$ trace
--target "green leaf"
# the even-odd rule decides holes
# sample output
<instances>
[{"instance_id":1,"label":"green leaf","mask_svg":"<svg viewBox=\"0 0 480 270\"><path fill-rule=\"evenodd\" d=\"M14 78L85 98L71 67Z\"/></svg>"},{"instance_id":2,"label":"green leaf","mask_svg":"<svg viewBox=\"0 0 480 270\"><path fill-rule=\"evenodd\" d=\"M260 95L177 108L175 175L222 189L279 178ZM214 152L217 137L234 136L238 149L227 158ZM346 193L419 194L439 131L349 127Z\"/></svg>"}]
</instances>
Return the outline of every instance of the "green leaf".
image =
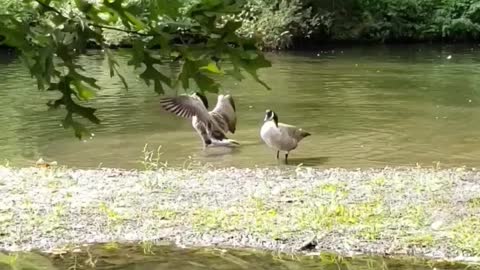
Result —
<instances>
[{"instance_id":1,"label":"green leaf","mask_svg":"<svg viewBox=\"0 0 480 270\"><path fill-rule=\"evenodd\" d=\"M93 5L87 1L85 0L75 0L75 3L78 9L83 12L86 13L91 9Z\"/></svg>"},{"instance_id":2,"label":"green leaf","mask_svg":"<svg viewBox=\"0 0 480 270\"><path fill-rule=\"evenodd\" d=\"M200 73L198 73L194 77L193 76L194 80L202 92L207 92L218 93L219 91L220 85L216 81L209 77Z\"/></svg>"},{"instance_id":3,"label":"green leaf","mask_svg":"<svg viewBox=\"0 0 480 270\"><path fill-rule=\"evenodd\" d=\"M202 71L206 71L210 73L218 75L221 75L226 74L218 68L216 64L217 63L212 62L207 65L208 66L203 66L199 68Z\"/></svg>"},{"instance_id":4,"label":"green leaf","mask_svg":"<svg viewBox=\"0 0 480 270\"><path fill-rule=\"evenodd\" d=\"M253 60L259 57L259 55L256 51L250 50L246 50L241 53L241 57L244 59L251 60ZM267 65L262 67L267 67L268 65L269 64L264 64Z\"/></svg>"},{"instance_id":5,"label":"green leaf","mask_svg":"<svg viewBox=\"0 0 480 270\"><path fill-rule=\"evenodd\" d=\"M178 75L177 81L175 84L176 87L180 82L185 90L189 88L189 80L193 75L196 71L196 68L193 62L188 60L187 60L183 63L181 71Z\"/></svg>"},{"instance_id":6,"label":"green leaf","mask_svg":"<svg viewBox=\"0 0 480 270\"><path fill-rule=\"evenodd\" d=\"M123 5L124 0L104 0L103 5L111 10L117 14L124 25L128 29L130 29L130 24L134 26L137 30L142 30L146 28L146 26L143 22L130 12L131 8L130 9L127 5Z\"/></svg>"},{"instance_id":7,"label":"green leaf","mask_svg":"<svg viewBox=\"0 0 480 270\"><path fill-rule=\"evenodd\" d=\"M11 47L23 50L23 49L28 50L29 45L25 39L25 35L27 32L26 25L14 19L9 17L5 18L0 17L0 19L7 21L0 23L0 35L6 38L1 43Z\"/></svg>"},{"instance_id":8,"label":"green leaf","mask_svg":"<svg viewBox=\"0 0 480 270\"><path fill-rule=\"evenodd\" d=\"M75 113L83 117L96 124L100 124L100 120L96 117L94 113L95 113L96 109L79 105L75 103L71 103L70 106L69 110L71 110L71 112Z\"/></svg>"},{"instance_id":9,"label":"green leaf","mask_svg":"<svg viewBox=\"0 0 480 270\"><path fill-rule=\"evenodd\" d=\"M73 77L71 78L75 79L79 81L82 81L97 89L100 89L100 87L96 82L98 81L94 78L85 76L78 73L73 67L74 66L69 66L70 69L69 72L68 76Z\"/></svg>"},{"instance_id":10,"label":"green leaf","mask_svg":"<svg viewBox=\"0 0 480 270\"><path fill-rule=\"evenodd\" d=\"M137 29L138 30L142 30L146 28L146 25L144 23L129 12L125 12L125 15L128 19Z\"/></svg>"},{"instance_id":11,"label":"green leaf","mask_svg":"<svg viewBox=\"0 0 480 270\"><path fill-rule=\"evenodd\" d=\"M87 101L94 97L95 95L94 90L84 85L81 81L76 80L71 83L76 87L77 96L79 99Z\"/></svg>"},{"instance_id":12,"label":"green leaf","mask_svg":"<svg viewBox=\"0 0 480 270\"><path fill-rule=\"evenodd\" d=\"M118 62L115 60L113 55L110 50L111 49L105 48L104 50L107 57L110 73L110 77L112 77L116 74L120 79L127 92L128 90L128 85L123 75L119 72L117 67L119 66Z\"/></svg>"},{"instance_id":13,"label":"green leaf","mask_svg":"<svg viewBox=\"0 0 480 270\"><path fill-rule=\"evenodd\" d=\"M254 79L255 80L266 88L266 89L271 90L271 89L264 81L260 79L257 73L257 70L261 68L271 67L271 62L267 60L264 56L265 55L257 55L259 56L253 59L254 60L246 59L237 59L234 61L240 61L236 63L247 71Z\"/></svg>"},{"instance_id":14,"label":"green leaf","mask_svg":"<svg viewBox=\"0 0 480 270\"><path fill-rule=\"evenodd\" d=\"M168 85L170 85L170 78L169 78L161 73L152 65L147 65L145 71L140 74L140 78L142 78L149 87L152 80L154 83L154 89L156 93L162 94L164 93L163 89L162 82Z\"/></svg>"},{"instance_id":15,"label":"green leaf","mask_svg":"<svg viewBox=\"0 0 480 270\"><path fill-rule=\"evenodd\" d=\"M82 139L86 137L90 137L91 136L91 132L82 124L74 120L73 121L72 113L69 112L62 122L62 126L66 129L69 128L73 128L75 136L79 139Z\"/></svg>"},{"instance_id":16,"label":"green leaf","mask_svg":"<svg viewBox=\"0 0 480 270\"><path fill-rule=\"evenodd\" d=\"M154 80L154 91L159 94L163 94L164 92L164 90L162 84L160 80Z\"/></svg>"},{"instance_id":17,"label":"green leaf","mask_svg":"<svg viewBox=\"0 0 480 270\"><path fill-rule=\"evenodd\" d=\"M221 29L223 33L228 34L234 34L236 30L237 30L242 26L242 22L240 21L228 21L222 29Z\"/></svg>"},{"instance_id":18,"label":"green leaf","mask_svg":"<svg viewBox=\"0 0 480 270\"><path fill-rule=\"evenodd\" d=\"M52 21L56 27L58 27L63 24L67 22L67 18L63 17L64 16L54 15L52 19Z\"/></svg>"},{"instance_id":19,"label":"green leaf","mask_svg":"<svg viewBox=\"0 0 480 270\"><path fill-rule=\"evenodd\" d=\"M162 15L167 16L171 18L176 18L180 16L180 12L179 11L182 6L183 6L181 1L177 0L158 0L154 1L149 1L150 3L150 10L153 11L151 14L150 18L157 19L158 18L152 15Z\"/></svg>"},{"instance_id":20,"label":"green leaf","mask_svg":"<svg viewBox=\"0 0 480 270\"><path fill-rule=\"evenodd\" d=\"M170 34L164 33L160 33L154 37L145 45L149 48L157 47L161 47L159 53L164 57L170 57L172 52L172 48L170 44L170 42L173 38Z\"/></svg>"},{"instance_id":21,"label":"green leaf","mask_svg":"<svg viewBox=\"0 0 480 270\"><path fill-rule=\"evenodd\" d=\"M145 45L142 41L138 40L134 40L132 43L132 56L131 60L129 60L127 64L129 65L133 65L136 68L140 67L142 64L145 58L145 54L144 49L145 51Z\"/></svg>"},{"instance_id":22,"label":"green leaf","mask_svg":"<svg viewBox=\"0 0 480 270\"><path fill-rule=\"evenodd\" d=\"M243 80L245 78L241 73L241 71L237 68L235 69L229 70L228 69L225 73L230 76L231 76L239 81Z\"/></svg>"}]
</instances>

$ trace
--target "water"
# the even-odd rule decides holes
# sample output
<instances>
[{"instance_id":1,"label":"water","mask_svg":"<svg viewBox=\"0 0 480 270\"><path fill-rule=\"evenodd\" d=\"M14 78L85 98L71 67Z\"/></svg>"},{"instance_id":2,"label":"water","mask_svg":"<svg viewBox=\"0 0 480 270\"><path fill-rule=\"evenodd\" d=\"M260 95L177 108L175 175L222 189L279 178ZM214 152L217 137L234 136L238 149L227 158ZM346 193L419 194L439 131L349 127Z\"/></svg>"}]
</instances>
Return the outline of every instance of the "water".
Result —
<instances>
[{"instance_id":1,"label":"water","mask_svg":"<svg viewBox=\"0 0 480 270\"><path fill-rule=\"evenodd\" d=\"M95 50L81 59L90 75L94 74L102 87L92 105L98 108L98 115L103 121L100 126L90 125L95 135L93 139L82 142L74 138L72 131L63 129L59 124L64 115L63 111L48 111L45 103L57 94L36 91L35 84L19 61L4 51L0 53L0 147L1 157L18 166L32 165L39 158L58 161L62 165L78 167L94 167L98 166L136 168L143 157L142 150L147 142L152 150L161 145L161 161L168 161L169 166L184 166L186 161L208 162L218 166L250 167L255 166L276 166L275 153L260 142L259 131L266 108L274 109L282 122L298 125L312 133L290 156L290 164L324 167L369 167L425 165L430 166L438 162L445 166L477 166L480 151L480 46L429 47L425 46L398 46L394 47L362 47L295 53L267 54L274 67L259 72L261 76L274 90L268 91L250 79L239 84L228 78L222 83L235 97L239 119L236 134L229 136L243 144L236 150L216 149L204 152L198 136L193 130L189 121L164 112L158 104L159 96L137 79L137 74L128 68L121 69L131 87L128 92L123 89L119 80L110 78L106 61ZM121 51L116 55L122 65L128 60ZM215 102L215 96L208 95L211 104Z\"/></svg>"},{"instance_id":2,"label":"water","mask_svg":"<svg viewBox=\"0 0 480 270\"><path fill-rule=\"evenodd\" d=\"M168 246L131 246L111 244L106 244L79 249L74 252L58 252L53 254L31 253L16 253L12 254L0 253L0 269L5 270L17 269L46 270L88 269L147 270L153 269L158 270L181 269L196 270L202 269L223 270L246 270L250 269L263 270L342 270L346 269L365 270L387 269L396 270L467 269L466 265L410 259L387 259L379 257L342 257L329 254L310 256L298 256L246 250L194 249L181 249ZM470 265L471 269L476 269L474 265Z\"/></svg>"}]
</instances>

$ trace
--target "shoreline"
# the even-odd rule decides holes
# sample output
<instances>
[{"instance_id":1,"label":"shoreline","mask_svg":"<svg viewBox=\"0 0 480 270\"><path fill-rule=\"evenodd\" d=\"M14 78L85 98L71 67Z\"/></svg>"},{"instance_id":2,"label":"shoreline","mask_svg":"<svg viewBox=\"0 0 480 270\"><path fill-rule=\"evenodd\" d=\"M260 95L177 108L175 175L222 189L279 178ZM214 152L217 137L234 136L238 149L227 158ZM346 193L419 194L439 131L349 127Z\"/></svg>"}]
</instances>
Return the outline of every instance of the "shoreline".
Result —
<instances>
[{"instance_id":1,"label":"shoreline","mask_svg":"<svg viewBox=\"0 0 480 270\"><path fill-rule=\"evenodd\" d=\"M473 169L460 168L448 169L396 168L349 170L336 168L318 169L303 167L288 169L257 168L249 169L199 167L191 169L161 169L157 171L147 171L112 169L84 170L61 168L18 168L0 167L0 249L8 251L51 250L73 245L115 242L172 242L181 247L212 247L252 248L270 251L311 254L325 251L343 255L413 256L420 258L466 263L480 263L480 257L480 205L480 173Z\"/></svg>"},{"instance_id":2,"label":"shoreline","mask_svg":"<svg viewBox=\"0 0 480 270\"><path fill-rule=\"evenodd\" d=\"M300 41L290 47L279 49L265 49L260 51L265 53L272 52L290 52L313 51L329 48L350 48L351 46L368 47L378 47L415 46L439 47L452 46L472 46L476 47L480 46L480 40L423 40L406 40L384 41L384 42L372 40L319 40L299 39ZM117 44L111 44L107 47L113 50L126 49L132 49L132 45L127 42ZM103 48L95 44L91 44L86 47L87 50L99 50ZM14 48L4 44L0 44L0 50L14 50ZM150 48L156 51L159 47Z\"/></svg>"}]
</instances>

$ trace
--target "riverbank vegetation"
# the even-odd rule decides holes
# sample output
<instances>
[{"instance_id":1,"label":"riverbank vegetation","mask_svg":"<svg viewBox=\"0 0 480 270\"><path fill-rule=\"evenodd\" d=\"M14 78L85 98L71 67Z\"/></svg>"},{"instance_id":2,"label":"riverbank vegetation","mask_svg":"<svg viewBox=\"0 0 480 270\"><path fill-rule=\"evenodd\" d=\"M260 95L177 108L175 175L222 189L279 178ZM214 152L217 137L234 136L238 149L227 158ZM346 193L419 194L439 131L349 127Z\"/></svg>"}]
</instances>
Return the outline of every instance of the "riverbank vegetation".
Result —
<instances>
[{"instance_id":1,"label":"riverbank vegetation","mask_svg":"<svg viewBox=\"0 0 480 270\"><path fill-rule=\"evenodd\" d=\"M242 22L242 26L237 30L240 35L246 37L257 37L259 41L259 46L264 49L282 49L302 47L305 42L316 45L334 42L434 42L445 41L449 42L478 41L480 37L480 2L473 0L333 0L327 1L305 0L247 0L246 4L238 14L226 16ZM106 29L104 33L106 42L113 46L131 46L130 33ZM19 16L33 16L30 12L23 9L20 1L8 0L0 0L0 10L9 8L16 11ZM148 9L151 1L147 0L129 0L124 2L139 9ZM70 10L76 5L74 0L60 2L63 8ZM184 11L200 1L194 0L184 0ZM120 21L115 24L119 29L124 27Z\"/></svg>"},{"instance_id":2,"label":"riverbank vegetation","mask_svg":"<svg viewBox=\"0 0 480 270\"><path fill-rule=\"evenodd\" d=\"M381 42L436 41L478 41L480 36L480 2L473 0L348 0L322 1L306 0L305 4L313 7L313 13L322 18L320 26L313 35L317 40L332 41L377 41Z\"/></svg>"},{"instance_id":3,"label":"riverbank vegetation","mask_svg":"<svg viewBox=\"0 0 480 270\"><path fill-rule=\"evenodd\" d=\"M480 37L480 2L473 0L331 0L327 1L307 0L249 0L250 5L254 6L253 11L246 11L247 16L242 17L244 33L248 35L261 35L264 47L271 49L297 48L301 47L307 42L316 46L332 42L433 42L445 41L449 42L478 41Z\"/></svg>"}]
</instances>

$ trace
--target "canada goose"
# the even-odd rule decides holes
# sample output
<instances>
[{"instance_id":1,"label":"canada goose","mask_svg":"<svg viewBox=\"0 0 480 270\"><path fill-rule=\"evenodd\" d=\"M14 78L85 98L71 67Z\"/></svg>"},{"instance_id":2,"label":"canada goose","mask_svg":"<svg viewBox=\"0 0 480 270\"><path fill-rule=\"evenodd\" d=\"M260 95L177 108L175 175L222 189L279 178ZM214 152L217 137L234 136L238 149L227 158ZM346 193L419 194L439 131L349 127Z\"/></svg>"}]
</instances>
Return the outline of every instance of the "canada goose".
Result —
<instances>
[{"instance_id":1,"label":"canada goose","mask_svg":"<svg viewBox=\"0 0 480 270\"><path fill-rule=\"evenodd\" d=\"M192 118L192 125L202 139L203 143L204 149L209 146L230 146L239 145L239 143L233 140L227 138L225 134L229 132L235 133L236 127L236 110L234 101L231 95L218 95L217 99L217 103L215 107L212 111L208 111L208 99L202 94L197 92L191 95L183 95L175 97L169 97L161 99L160 103L165 110L182 117L188 118Z\"/></svg>"},{"instance_id":2,"label":"canada goose","mask_svg":"<svg viewBox=\"0 0 480 270\"><path fill-rule=\"evenodd\" d=\"M304 138L311 135L311 134L301 129L294 126L278 122L278 117L276 113L271 110L266 110L265 118L264 119L264 123L261 129L260 134L263 141L270 147L277 150L277 159L279 159L279 151L286 151L285 158L285 162L288 163L288 158L289 152L295 149L300 141Z\"/></svg>"}]
</instances>

